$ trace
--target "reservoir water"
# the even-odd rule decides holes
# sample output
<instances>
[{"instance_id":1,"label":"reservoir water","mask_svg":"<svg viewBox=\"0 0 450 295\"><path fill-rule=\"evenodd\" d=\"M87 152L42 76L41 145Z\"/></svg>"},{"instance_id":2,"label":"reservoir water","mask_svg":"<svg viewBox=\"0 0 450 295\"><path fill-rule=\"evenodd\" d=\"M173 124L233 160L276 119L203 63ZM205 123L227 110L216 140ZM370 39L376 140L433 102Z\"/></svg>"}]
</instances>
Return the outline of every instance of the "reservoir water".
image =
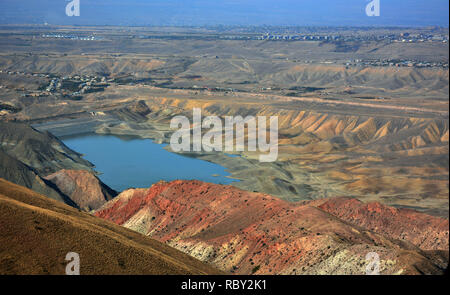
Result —
<instances>
[{"instance_id":1,"label":"reservoir water","mask_svg":"<svg viewBox=\"0 0 450 295\"><path fill-rule=\"evenodd\" d=\"M77 136L65 137L60 138L68 147L82 154L84 158L95 165L95 170L101 173L98 177L106 184L119 192L132 187L139 188L146 188L161 180L170 181L178 179L189 180L195 179L207 182L222 184L228 184L237 180L225 177L231 175L220 165L201 160L172 153L164 149L164 145L154 143L152 140L139 138L107 135L86 134Z\"/></svg>"}]
</instances>

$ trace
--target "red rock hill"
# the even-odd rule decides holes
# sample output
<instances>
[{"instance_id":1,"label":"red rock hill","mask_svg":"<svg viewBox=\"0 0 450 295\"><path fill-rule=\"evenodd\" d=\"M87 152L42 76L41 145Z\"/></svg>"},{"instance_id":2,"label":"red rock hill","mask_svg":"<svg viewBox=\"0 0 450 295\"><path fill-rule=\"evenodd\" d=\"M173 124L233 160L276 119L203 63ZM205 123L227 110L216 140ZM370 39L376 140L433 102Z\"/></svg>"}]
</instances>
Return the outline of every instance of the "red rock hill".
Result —
<instances>
[{"instance_id":1,"label":"red rock hill","mask_svg":"<svg viewBox=\"0 0 450 295\"><path fill-rule=\"evenodd\" d=\"M442 273L448 262L448 239L449 225L448 220L423 214L410 210L400 210L375 203L365 204L353 199L341 198L295 203L290 203L268 195L243 191L234 187L205 183L198 181L174 181L169 183L161 182L148 189L133 189L124 192L98 210L96 215L155 238L223 270L244 274L364 274L367 265L366 254L375 251L381 259L380 268L383 274L399 274Z\"/></svg>"}]
</instances>

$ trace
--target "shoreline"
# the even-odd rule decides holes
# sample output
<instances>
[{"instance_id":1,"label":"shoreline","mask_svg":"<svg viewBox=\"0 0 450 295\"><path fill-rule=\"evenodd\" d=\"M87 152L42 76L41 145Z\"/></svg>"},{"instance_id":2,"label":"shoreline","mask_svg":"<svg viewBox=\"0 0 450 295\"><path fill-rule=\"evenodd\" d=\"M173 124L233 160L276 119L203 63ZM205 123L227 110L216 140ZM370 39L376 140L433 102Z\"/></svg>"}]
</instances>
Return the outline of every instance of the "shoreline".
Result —
<instances>
[{"instance_id":1,"label":"shoreline","mask_svg":"<svg viewBox=\"0 0 450 295\"><path fill-rule=\"evenodd\" d=\"M54 135L64 143L64 140L92 135L107 136L113 136L123 140L132 139L149 139L156 144L161 145L161 148L171 153L185 157L192 158L212 163L221 166L229 175L220 175L234 181L228 185L242 181L241 179L232 176L232 172L226 167L222 165L223 161L213 161L213 159L222 158L233 158L242 157L239 155L226 154L221 152L199 153L195 152L187 153L179 153L171 150L168 142L158 139L160 138L144 136L137 134L127 134L111 132L104 133L100 132L96 129L106 122L111 123L109 122L117 123L123 121L113 120L103 120L99 121L94 119L86 123L81 117L77 119L58 121L49 121L44 123L32 125L32 127L40 131L47 131ZM104 173L94 170L97 176ZM80 125L84 126L88 126L88 128L79 128ZM94 162L93 164L95 169L97 167ZM80 152L75 150L78 154Z\"/></svg>"},{"instance_id":2,"label":"shoreline","mask_svg":"<svg viewBox=\"0 0 450 295\"><path fill-rule=\"evenodd\" d=\"M262 163L258 161L257 154L245 152L241 153L237 156L228 152L204 153L176 153L171 150L169 145L162 147L170 152L210 162L222 166L229 173L229 177L240 181L230 183L229 185L251 192L258 192L266 194L291 202L344 196L358 199L368 202L377 201L387 205L399 208L411 208L434 216L447 217L448 211L440 209L448 202L443 199L430 199L419 207L417 202L410 202L410 198L399 198L395 195L389 194L382 195L375 193L361 194L357 192L348 191L345 187L359 181L356 179L342 179L328 178L329 170L317 168L312 162L315 158L313 154L308 153L303 155L302 159L308 159L297 163L288 160L291 157L289 147L279 152L279 161L272 163ZM110 114L106 114L102 116L94 116L46 122L32 125L39 130L51 132L58 137L90 132L101 135L125 136L143 139L150 139L159 144L168 144L173 131L169 128L168 123L149 120L142 122L135 122L119 119Z\"/></svg>"},{"instance_id":3,"label":"shoreline","mask_svg":"<svg viewBox=\"0 0 450 295\"><path fill-rule=\"evenodd\" d=\"M76 137L84 134L112 135L118 137L124 136L132 138L145 139L150 139L158 144L168 144L162 148L172 153L205 161L219 165L225 169L230 175L225 176L228 178L238 180L228 184L247 191L266 193L288 201L298 201L315 199L310 197L304 197L308 192L304 194L285 193L290 189L283 191L277 188L278 183L272 178L278 176L284 176L285 172L280 169L279 165L272 163L260 163L255 155L253 160L252 155L240 154L232 154L228 152L202 153L195 152L185 153L181 153L173 152L170 148L168 135L171 131L163 126L151 125L158 128L139 130L134 130L130 128L127 122L117 119L110 115L106 115L99 117L84 117L72 119L67 119L55 121L50 120L37 124L33 124L32 127L40 131L47 131L59 138ZM125 125L129 129L124 129Z\"/></svg>"}]
</instances>

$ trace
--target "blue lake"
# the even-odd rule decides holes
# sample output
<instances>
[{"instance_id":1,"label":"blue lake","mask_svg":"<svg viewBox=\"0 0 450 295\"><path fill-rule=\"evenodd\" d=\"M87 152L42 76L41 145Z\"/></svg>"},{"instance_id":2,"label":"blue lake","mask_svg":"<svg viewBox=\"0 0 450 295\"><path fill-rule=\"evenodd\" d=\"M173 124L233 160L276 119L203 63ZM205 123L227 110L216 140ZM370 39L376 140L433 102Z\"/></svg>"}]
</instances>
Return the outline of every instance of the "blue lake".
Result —
<instances>
[{"instance_id":1,"label":"blue lake","mask_svg":"<svg viewBox=\"0 0 450 295\"><path fill-rule=\"evenodd\" d=\"M63 137L61 139L68 147L84 155L84 158L95 165L95 170L103 174L98 176L103 182L112 188L120 192L131 187L140 188L146 188L161 180L170 181L178 179L189 180L195 179L207 182L222 184L228 184L237 180L225 177L230 175L222 166L205 161L169 152L162 148L166 145L155 144L152 140L129 137L91 134L86 135Z\"/></svg>"}]
</instances>

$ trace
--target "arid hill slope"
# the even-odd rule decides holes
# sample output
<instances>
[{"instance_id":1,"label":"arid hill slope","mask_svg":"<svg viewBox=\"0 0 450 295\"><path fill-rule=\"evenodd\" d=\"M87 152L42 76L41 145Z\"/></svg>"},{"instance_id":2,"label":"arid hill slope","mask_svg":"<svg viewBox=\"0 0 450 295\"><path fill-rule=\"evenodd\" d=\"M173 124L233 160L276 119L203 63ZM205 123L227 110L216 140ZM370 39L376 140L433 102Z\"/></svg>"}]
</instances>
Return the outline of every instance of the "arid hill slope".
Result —
<instances>
[{"instance_id":1,"label":"arid hill slope","mask_svg":"<svg viewBox=\"0 0 450 295\"><path fill-rule=\"evenodd\" d=\"M60 191L71 199L80 208L89 211L100 207L109 200L115 197L117 193L102 182L94 175L90 172L85 170L61 170L44 178L54 184Z\"/></svg>"},{"instance_id":2,"label":"arid hill slope","mask_svg":"<svg viewBox=\"0 0 450 295\"><path fill-rule=\"evenodd\" d=\"M48 197L56 200L61 201L74 207L77 207L77 205L55 188L51 186L51 184L41 177L30 167L21 162L5 153L0 149L0 178L6 179L16 184L22 185Z\"/></svg>"},{"instance_id":3,"label":"arid hill slope","mask_svg":"<svg viewBox=\"0 0 450 295\"><path fill-rule=\"evenodd\" d=\"M438 218L409 209L403 208L399 209L387 206L376 202L364 203L356 199L342 197L340 198L326 199L308 202L308 204L313 205L343 220L394 239L403 240L410 242L424 250L431 250L436 249L445 250L449 250L449 224L448 219Z\"/></svg>"},{"instance_id":4,"label":"arid hill slope","mask_svg":"<svg viewBox=\"0 0 450 295\"><path fill-rule=\"evenodd\" d=\"M368 252L376 252L381 259L380 267L382 274L440 274L448 263L448 241L449 225L448 220L407 210L399 210L374 203L365 208L356 201L349 199L335 199L296 203L289 202L264 194L247 192L231 186L216 185L197 181L174 181L169 183L160 182L147 189L132 189L124 192L98 210L95 215L150 236L185 252L220 269L242 274L364 274L367 263L365 259ZM344 214L348 207L359 208L362 212L351 210L355 218Z\"/></svg>"},{"instance_id":5,"label":"arid hill slope","mask_svg":"<svg viewBox=\"0 0 450 295\"><path fill-rule=\"evenodd\" d=\"M10 122L0 121L0 149L12 157L33 168L39 175L43 175L53 173L61 169L80 169L91 170L93 165L81 157L81 155L65 146L61 141L50 133L38 131L27 124Z\"/></svg>"},{"instance_id":6,"label":"arid hill slope","mask_svg":"<svg viewBox=\"0 0 450 295\"><path fill-rule=\"evenodd\" d=\"M28 189L0 179L0 274L64 274L66 265L65 257L68 252L77 252L80 256L80 274L219 274L220 272L181 252L159 242L135 232L98 218L38 194Z\"/></svg>"},{"instance_id":7,"label":"arid hill slope","mask_svg":"<svg viewBox=\"0 0 450 295\"><path fill-rule=\"evenodd\" d=\"M53 199L61 201L76 208L80 208L87 211L98 208L108 200L112 199L117 193L99 180L93 173L93 165L81 157L81 155L65 146L58 138L47 132L41 132L26 124L0 121L0 177L19 185L24 186Z\"/></svg>"},{"instance_id":8,"label":"arid hill slope","mask_svg":"<svg viewBox=\"0 0 450 295\"><path fill-rule=\"evenodd\" d=\"M279 126L278 157L276 163L259 163L257 153L246 151L238 153L241 157L231 158L217 154L194 155L198 158L220 164L229 170L233 177L242 180L232 184L244 190L262 192L292 201L338 196L356 196L366 202L377 201L390 206L411 208L429 214L448 218L448 141L449 133L448 112L443 108L439 110L426 109L411 105L378 101L335 101L326 103L320 98L293 98L278 96L269 101L269 96L254 94L252 98L220 97L211 91L209 98L196 97L192 92L182 91L178 94L149 98L144 95L151 92L149 88L124 87L133 100L121 109L108 112L112 116L118 117L125 122L118 124L103 123L95 132L107 134L131 134L168 143L173 131L169 127L170 119L175 116L184 115L191 119L193 108L201 108L203 117L214 115L221 117L230 116L277 116ZM143 121L141 113L132 112L132 105L143 99L150 110ZM307 105L312 103L316 105L312 111ZM133 116L139 116L139 120L132 120ZM437 111L446 113L440 115Z\"/></svg>"}]
</instances>

